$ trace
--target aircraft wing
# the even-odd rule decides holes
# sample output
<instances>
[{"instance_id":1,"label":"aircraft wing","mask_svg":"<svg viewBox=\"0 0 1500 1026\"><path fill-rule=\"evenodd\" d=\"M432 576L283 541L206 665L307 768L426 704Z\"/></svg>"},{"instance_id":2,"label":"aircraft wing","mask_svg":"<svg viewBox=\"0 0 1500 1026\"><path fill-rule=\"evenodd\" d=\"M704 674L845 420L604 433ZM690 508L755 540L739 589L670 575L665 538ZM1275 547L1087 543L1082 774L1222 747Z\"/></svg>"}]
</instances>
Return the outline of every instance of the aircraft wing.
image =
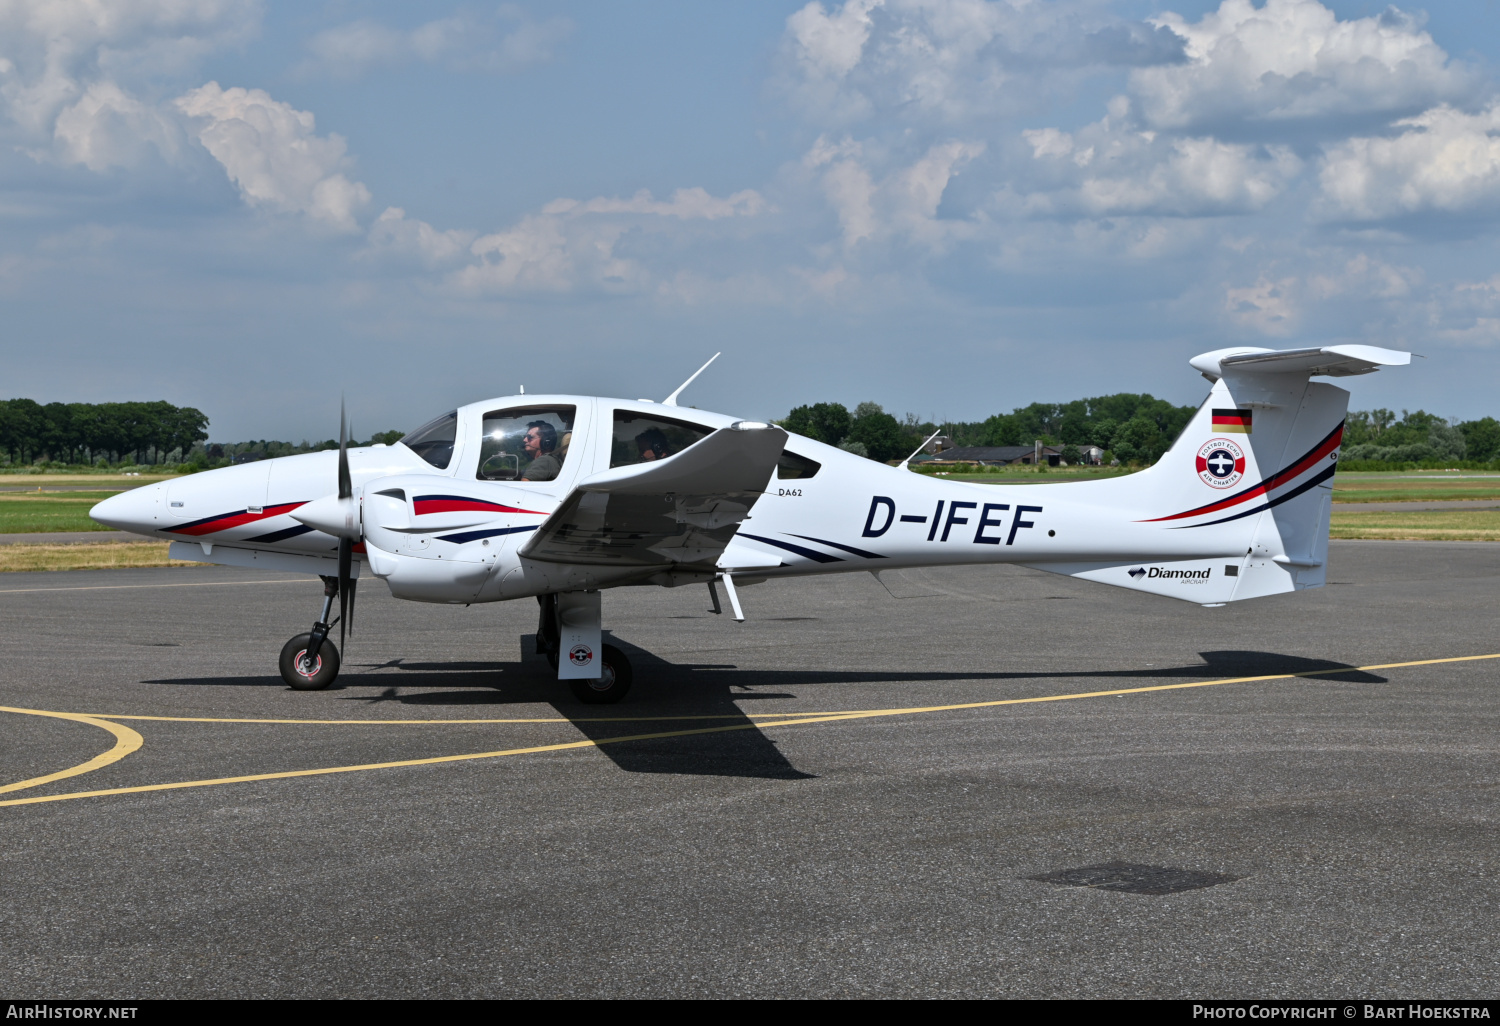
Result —
<instances>
[{"instance_id":1,"label":"aircraft wing","mask_svg":"<svg viewBox=\"0 0 1500 1026\"><path fill-rule=\"evenodd\" d=\"M612 566L667 567L686 564L712 567L770 481L788 435L773 425L742 421L713 432L686 449L663 460L613 469L582 481L519 551L524 558L555 563Z\"/></svg>"}]
</instances>

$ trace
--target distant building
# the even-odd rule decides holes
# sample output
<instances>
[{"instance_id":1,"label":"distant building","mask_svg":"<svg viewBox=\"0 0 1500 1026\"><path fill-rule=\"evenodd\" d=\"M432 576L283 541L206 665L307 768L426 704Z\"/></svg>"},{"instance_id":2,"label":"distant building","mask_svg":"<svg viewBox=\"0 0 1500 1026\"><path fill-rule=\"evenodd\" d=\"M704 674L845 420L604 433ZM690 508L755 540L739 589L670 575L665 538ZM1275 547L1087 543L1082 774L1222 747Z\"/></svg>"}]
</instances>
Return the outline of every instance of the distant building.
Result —
<instances>
[{"instance_id":1,"label":"distant building","mask_svg":"<svg viewBox=\"0 0 1500 1026\"><path fill-rule=\"evenodd\" d=\"M1023 446L970 446L949 448L942 451L938 459L927 461L929 466L947 463L967 463L988 466L1033 465L1039 458L1051 466L1063 465L1062 454L1064 446L1042 445L1027 445ZM1080 463L1097 464L1102 461L1103 450L1097 446L1077 446L1081 457Z\"/></svg>"}]
</instances>

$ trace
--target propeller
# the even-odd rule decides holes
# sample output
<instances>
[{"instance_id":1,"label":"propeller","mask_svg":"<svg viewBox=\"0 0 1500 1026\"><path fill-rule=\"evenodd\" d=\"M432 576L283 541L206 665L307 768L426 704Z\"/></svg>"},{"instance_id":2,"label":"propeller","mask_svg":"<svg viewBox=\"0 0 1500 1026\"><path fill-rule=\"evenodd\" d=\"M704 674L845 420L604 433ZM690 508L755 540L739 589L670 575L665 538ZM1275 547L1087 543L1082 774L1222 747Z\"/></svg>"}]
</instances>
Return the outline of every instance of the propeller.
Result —
<instances>
[{"instance_id":1,"label":"propeller","mask_svg":"<svg viewBox=\"0 0 1500 1026\"><path fill-rule=\"evenodd\" d=\"M337 567L340 609L340 650L345 649L346 633L351 633L356 583L351 577L353 550L355 540L347 530L339 535ZM344 401L341 396L340 429L338 467L338 501L347 510L352 505L353 491L347 453L348 429ZM349 527L354 525L351 518L346 521Z\"/></svg>"}]
</instances>

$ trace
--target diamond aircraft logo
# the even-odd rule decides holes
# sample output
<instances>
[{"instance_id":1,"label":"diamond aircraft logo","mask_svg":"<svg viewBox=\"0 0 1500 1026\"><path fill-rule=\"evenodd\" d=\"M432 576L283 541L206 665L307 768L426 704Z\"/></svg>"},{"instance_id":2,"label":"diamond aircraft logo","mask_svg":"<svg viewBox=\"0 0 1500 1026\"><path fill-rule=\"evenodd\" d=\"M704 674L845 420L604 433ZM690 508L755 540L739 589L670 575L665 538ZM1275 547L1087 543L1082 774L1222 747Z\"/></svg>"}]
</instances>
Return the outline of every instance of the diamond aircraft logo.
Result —
<instances>
[{"instance_id":1,"label":"diamond aircraft logo","mask_svg":"<svg viewBox=\"0 0 1500 1026\"><path fill-rule=\"evenodd\" d=\"M1145 568L1141 567L1137 567L1128 571L1129 576L1135 579L1145 576L1147 572Z\"/></svg>"},{"instance_id":2,"label":"diamond aircraft logo","mask_svg":"<svg viewBox=\"0 0 1500 1026\"><path fill-rule=\"evenodd\" d=\"M1245 454L1241 447L1230 439L1219 437L1210 440L1201 447L1196 456L1196 469L1201 480L1213 488L1221 490L1230 488L1239 483L1243 477L1246 464Z\"/></svg>"}]
</instances>

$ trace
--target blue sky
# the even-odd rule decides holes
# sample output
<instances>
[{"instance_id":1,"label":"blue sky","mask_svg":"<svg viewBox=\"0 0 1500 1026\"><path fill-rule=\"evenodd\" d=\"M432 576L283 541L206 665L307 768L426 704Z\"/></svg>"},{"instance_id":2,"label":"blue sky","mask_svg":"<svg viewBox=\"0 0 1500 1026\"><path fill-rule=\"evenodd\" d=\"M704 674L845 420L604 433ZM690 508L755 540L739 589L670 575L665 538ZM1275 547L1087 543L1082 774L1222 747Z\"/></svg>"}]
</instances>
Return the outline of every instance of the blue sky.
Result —
<instances>
[{"instance_id":1,"label":"blue sky","mask_svg":"<svg viewBox=\"0 0 1500 1026\"><path fill-rule=\"evenodd\" d=\"M1220 346L1365 342L1422 353L1413 368L1349 382L1355 407L1419 408L1463 418L1500 413L1493 386L1500 363L1500 113L1495 2L1446 3L1430 12L1355 0L1198 3L992 0L848 0L822 3L272 4L223 0L17 0L0 8L0 325L6 394L52 401L164 398L206 410L216 439L328 437L342 390L360 432L411 426L444 408L517 389L661 398L715 350L725 355L684 397L697 405L750 416L778 416L802 402L875 400L897 414L972 420L1022 404L1131 389L1196 403L1205 389L1185 360Z\"/></svg>"}]
</instances>

